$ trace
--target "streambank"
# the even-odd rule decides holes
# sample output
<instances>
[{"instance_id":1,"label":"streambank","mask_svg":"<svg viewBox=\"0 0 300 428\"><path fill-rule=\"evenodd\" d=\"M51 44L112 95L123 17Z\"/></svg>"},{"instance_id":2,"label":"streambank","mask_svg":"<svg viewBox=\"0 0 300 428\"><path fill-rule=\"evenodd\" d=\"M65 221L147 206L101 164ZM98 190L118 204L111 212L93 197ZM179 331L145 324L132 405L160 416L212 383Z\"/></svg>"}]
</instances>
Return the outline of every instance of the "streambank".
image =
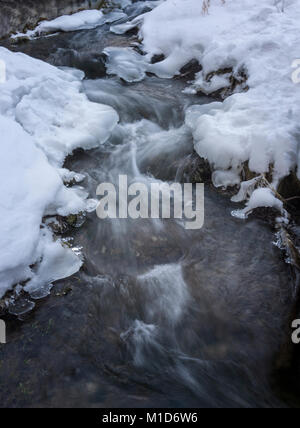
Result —
<instances>
[{"instance_id":1,"label":"streambank","mask_svg":"<svg viewBox=\"0 0 300 428\"><path fill-rule=\"evenodd\" d=\"M14 33L23 32L29 29L33 29L42 20L50 20L62 15L74 13L80 10L100 8L108 3L104 0L42 0L38 1L32 0L23 1L15 0L0 0L0 20L1 24L0 31L0 39Z\"/></svg>"}]
</instances>

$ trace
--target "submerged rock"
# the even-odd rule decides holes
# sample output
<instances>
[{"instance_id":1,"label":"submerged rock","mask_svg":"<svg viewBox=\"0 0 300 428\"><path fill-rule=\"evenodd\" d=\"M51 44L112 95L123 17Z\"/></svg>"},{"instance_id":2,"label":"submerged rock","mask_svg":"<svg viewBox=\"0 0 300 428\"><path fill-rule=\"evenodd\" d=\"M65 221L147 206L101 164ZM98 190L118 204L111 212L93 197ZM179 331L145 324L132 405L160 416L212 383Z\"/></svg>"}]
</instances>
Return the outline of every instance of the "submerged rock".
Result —
<instances>
[{"instance_id":1,"label":"submerged rock","mask_svg":"<svg viewBox=\"0 0 300 428\"><path fill-rule=\"evenodd\" d=\"M53 65L58 66L63 66L75 68L80 70L85 73L86 78L93 79L102 78L106 76L106 56L95 52L84 53L80 53L70 49L61 49L61 54L56 56L53 61Z\"/></svg>"}]
</instances>

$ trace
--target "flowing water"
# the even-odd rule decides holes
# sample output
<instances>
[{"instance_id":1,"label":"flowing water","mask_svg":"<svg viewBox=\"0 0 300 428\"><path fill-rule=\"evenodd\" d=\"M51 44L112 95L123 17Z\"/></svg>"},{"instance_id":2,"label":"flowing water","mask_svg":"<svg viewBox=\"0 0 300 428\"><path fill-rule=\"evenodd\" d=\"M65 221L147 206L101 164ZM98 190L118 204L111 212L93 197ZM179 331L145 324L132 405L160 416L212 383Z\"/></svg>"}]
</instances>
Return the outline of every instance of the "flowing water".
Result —
<instances>
[{"instance_id":1,"label":"flowing water","mask_svg":"<svg viewBox=\"0 0 300 428\"><path fill-rule=\"evenodd\" d=\"M1 406L116 407L260 407L281 405L272 392L270 376L275 356L284 340L284 327L287 321L292 298L291 277L279 251L273 244L274 236L268 226L256 219L242 221L232 217L231 212L235 207L228 198L205 185L205 224L201 230L186 230L179 220L148 220L144 219L100 220L95 213L88 214L84 225L73 232L74 245L81 247L85 260L84 269L73 277L57 283L48 298L39 302L36 308L22 322L12 318L8 320L8 344L0 348L0 390ZM118 183L119 174L126 174L130 182L138 181L149 185L152 181L185 182L193 161L193 143L191 133L184 125L184 109L192 103L208 103L210 99L181 94L184 84L179 80L162 80L149 75L142 83L127 84L114 77L104 77L99 54L104 47L128 45L130 38L110 35L105 26L97 29L53 36L18 45L13 48L56 64L66 66L77 64L94 80L84 80L84 90L91 101L112 105L118 112L121 121L106 144L89 152L78 151L66 161L66 167L86 176L83 187L96 199L96 189L100 182Z\"/></svg>"}]
</instances>

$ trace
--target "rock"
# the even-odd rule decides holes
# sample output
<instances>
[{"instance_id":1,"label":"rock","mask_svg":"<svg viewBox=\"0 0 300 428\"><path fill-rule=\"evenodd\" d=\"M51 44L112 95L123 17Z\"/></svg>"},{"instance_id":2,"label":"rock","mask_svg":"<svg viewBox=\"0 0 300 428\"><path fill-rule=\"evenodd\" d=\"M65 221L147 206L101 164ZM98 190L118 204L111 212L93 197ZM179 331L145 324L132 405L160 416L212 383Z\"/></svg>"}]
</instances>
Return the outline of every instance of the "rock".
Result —
<instances>
[{"instance_id":1,"label":"rock","mask_svg":"<svg viewBox=\"0 0 300 428\"><path fill-rule=\"evenodd\" d=\"M199 64L198 60L194 59L181 68L180 73L180 78L183 78L187 80L194 80L197 73L201 71L202 70L202 66Z\"/></svg>"},{"instance_id":2,"label":"rock","mask_svg":"<svg viewBox=\"0 0 300 428\"><path fill-rule=\"evenodd\" d=\"M160 62L164 60L165 58L166 57L162 54L157 54L153 56L151 60L151 64L155 64Z\"/></svg>"},{"instance_id":3,"label":"rock","mask_svg":"<svg viewBox=\"0 0 300 428\"><path fill-rule=\"evenodd\" d=\"M102 78L106 76L106 66L105 66L107 58L106 55L93 52L86 53L82 53L71 50L61 50L61 54L51 61L54 66L60 66L73 67L82 71L85 73L86 78L93 79Z\"/></svg>"},{"instance_id":4,"label":"rock","mask_svg":"<svg viewBox=\"0 0 300 428\"><path fill-rule=\"evenodd\" d=\"M276 219L280 216L280 212L274 208L268 207L259 207L255 209L248 215L248 219L255 218L259 219L267 223L272 227L275 227L276 223Z\"/></svg>"},{"instance_id":5,"label":"rock","mask_svg":"<svg viewBox=\"0 0 300 428\"><path fill-rule=\"evenodd\" d=\"M206 77L206 82L210 83L214 76L223 76L229 75L229 82L228 86L227 86L209 94L210 96L224 100L228 97L237 92L245 92L249 90L249 88L247 84L248 76L245 70L241 68L237 73L231 68L224 68L226 69L221 69L214 72L209 73Z\"/></svg>"},{"instance_id":6,"label":"rock","mask_svg":"<svg viewBox=\"0 0 300 428\"><path fill-rule=\"evenodd\" d=\"M278 188L278 192L283 198L287 199L300 196L300 182L295 172L292 172L289 176L285 177L280 183Z\"/></svg>"},{"instance_id":7,"label":"rock","mask_svg":"<svg viewBox=\"0 0 300 428\"><path fill-rule=\"evenodd\" d=\"M80 213L74 215L72 214L66 217L65 220L68 225L75 228L79 228L80 227L84 224L86 217L84 213Z\"/></svg>"},{"instance_id":8,"label":"rock","mask_svg":"<svg viewBox=\"0 0 300 428\"><path fill-rule=\"evenodd\" d=\"M188 159L184 168L182 175L185 179L192 183L207 183L211 181L212 170L209 163L206 159L202 158L194 151L192 155Z\"/></svg>"}]
</instances>

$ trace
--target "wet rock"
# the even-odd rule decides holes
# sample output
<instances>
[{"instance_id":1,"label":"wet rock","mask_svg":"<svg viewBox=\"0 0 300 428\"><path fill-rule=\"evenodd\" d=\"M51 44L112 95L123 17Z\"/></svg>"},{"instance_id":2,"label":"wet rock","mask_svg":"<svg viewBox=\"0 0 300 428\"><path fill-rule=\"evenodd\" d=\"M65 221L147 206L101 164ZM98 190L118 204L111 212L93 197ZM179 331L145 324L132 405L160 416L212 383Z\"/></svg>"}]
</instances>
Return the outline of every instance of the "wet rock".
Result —
<instances>
[{"instance_id":1,"label":"wet rock","mask_svg":"<svg viewBox=\"0 0 300 428\"><path fill-rule=\"evenodd\" d=\"M206 159L202 158L195 152L193 152L188 161L184 172L184 176L188 178L191 183L206 183L211 181L211 177L212 173L211 167L209 163Z\"/></svg>"},{"instance_id":2,"label":"wet rock","mask_svg":"<svg viewBox=\"0 0 300 428\"><path fill-rule=\"evenodd\" d=\"M73 50L68 50L60 49L60 52L56 53L55 58L51 61L53 65L58 66L63 66L75 68L80 70L85 73L86 78L93 79L102 78L106 76L106 57L104 54L94 53L93 52L85 53L77 52Z\"/></svg>"},{"instance_id":3,"label":"wet rock","mask_svg":"<svg viewBox=\"0 0 300 428\"><path fill-rule=\"evenodd\" d=\"M156 54L152 57L151 62L151 64L155 64L160 62L164 60L165 58L166 57L162 54Z\"/></svg>"},{"instance_id":4,"label":"wet rock","mask_svg":"<svg viewBox=\"0 0 300 428\"><path fill-rule=\"evenodd\" d=\"M248 181L254 179L258 174L250 170L249 166L249 162L247 161L245 162L244 162L242 166L241 177L242 181Z\"/></svg>"},{"instance_id":5,"label":"wet rock","mask_svg":"<svg viewBox=\"0 0 300 428\"><path fill-rule=\"evenodd\" d=\"M247 84L248 77L247 72L243 69L241 69L236 72L231 68L227 68L223 69L220 69L214 72L209 73L206 77L206 82L210 83L214 76L228 76L228 85L214 92L209 93L212 97L217 98L224 100L228 97L237 92L245 92L249 90L249 86ZM206 94L205 90L202 92ZM199 93L202 93L201 89Z\"/></svg>"},{"instance_id":6,"label":"wet rock","mask_svg":"<svg viewBox=\"0 0 300 428\"><path fill-rule=\"evenodd\" d=\"M300 211L300 182L295 172L292 172L289 176L285 177L281 182L278 188L278 192L284 199L288 200L289 205L291 205L295 208Z\"/></svg>"},{"instance_id":7,"label":"wet rock","mask_svg":"<svg viewBox=\"0 0 300 428\"><path fill-rule=\"evenodd\" d=\"M201 71L202 69L202 67L198 61L199 60L193 59L187 64L183 67L181 68L180 73L180 77L185 79L188 80L194 80L197 73Z\"/></svg>"},{"instance_id":8,"label":"wet rock","mask_svg":"<svg viewBox=\"0 0 300 428\"><path fill-rule=\"evenodd\" d=\"M86 213L80 213L78 214L72 214L66 217L59 216L44 218L43 220L45 225L50 228L55 235L60 236L68 233L71 229L75 228L79 228L85 223L86 219ZM64 237L64 245L72 247L72 242L68 243Z\"/></svg>"},{"instance_id":9,"label":"wet rock","mask_svg":"<svg viewBox=\"0 0 300 428\"><path fill-rule=\"evenodd\" d=\"M260 207L255 209L250 213L249 214L248 218L256 218L261 220L267 223L272 227L274 227L276 223L276 219L280 216L280 212L274 208L270 207Z\"/></svg>"},{"instance_id":10,"label":"wet rock","mask_svg":"<svg viewBox=\"0 0 300 428\"><path fill-rule=\"evenodd\" d=\"M0 299L0 316L2 316L6 313L7 309L7 305L4 299Z\"/></svg>"},{"instance_id":11,"label":"wet rock","mask_svg":"<svg viewBox=\"0 0 300 428\"><path fill-rule=\"evenodd\" d=\"M124 12L127 14L129 19L131 20L137 17L142 14L150 12L152 9L152 7L149 7L149 5L143 3L142 1L137 1L139 2L135 2L131 5L125 8Z\"/></svg>"},{"instance_id":12,"label":"wet rock","mask_svg":"<svg viewBox=\"0 0 300 428\"><path fill-rule=\"evenodd\" d=\"M65 221L70 227L77 228L81 227L84 223L86 219L86 217L85 213L81 213L77 214L72 214L66 217L65 220Z\"/></svg>"}]
</instances>

